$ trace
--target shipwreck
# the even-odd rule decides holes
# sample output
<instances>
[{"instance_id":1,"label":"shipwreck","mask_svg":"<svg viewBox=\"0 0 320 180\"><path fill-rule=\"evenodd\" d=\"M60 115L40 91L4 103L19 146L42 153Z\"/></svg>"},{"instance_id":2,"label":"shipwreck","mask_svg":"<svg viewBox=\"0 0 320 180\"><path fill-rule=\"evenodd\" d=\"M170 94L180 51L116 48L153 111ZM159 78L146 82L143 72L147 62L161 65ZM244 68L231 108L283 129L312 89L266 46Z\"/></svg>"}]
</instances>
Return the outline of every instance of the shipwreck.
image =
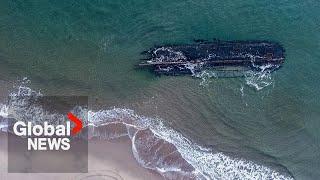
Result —
<instances>
[{"instance_id":1,"label":"shipwreck","mask_svg":"<svg viewBox=\"0 0 320 180\"><path fill-rule=\"evenodd\" d=\"M195 40L195 42L190 44L157 46L141 53L146 56L145 57L138 67L145 67L149 68L157 74L173 75L190 74L202 71L206 69L210 69L216 72L225 73L236 75L248 70L258 71L265 70L273 71L281 67L284 62L285 56L285 50L279 43L267 41L225 41L215 40L211 41Z\"/></svg>"}]
</instances>

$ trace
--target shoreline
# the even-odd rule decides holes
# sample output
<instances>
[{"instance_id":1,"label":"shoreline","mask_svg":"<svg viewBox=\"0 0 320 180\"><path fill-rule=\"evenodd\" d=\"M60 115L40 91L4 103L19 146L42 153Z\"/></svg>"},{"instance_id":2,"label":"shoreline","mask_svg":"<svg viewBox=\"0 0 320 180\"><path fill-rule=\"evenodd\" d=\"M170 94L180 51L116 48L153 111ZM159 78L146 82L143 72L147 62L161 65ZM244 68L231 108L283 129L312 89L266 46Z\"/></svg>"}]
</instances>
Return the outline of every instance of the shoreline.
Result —
<instances>
[{"instance_id":1,"label":"shoreline","mask_svg":"<svg viewBox=\"0 0 320 180\"><path fill-rule=\"evenodd\" d=\"M137 116L131 109L121 109L115 108L113 109L104 110L96 112L96 121L98 126L101 120L105 121L98 129L104 134L110 135L127 134L128 136L113 140L103 140L95 138L89 140L89 173L85 174L35 174L31 175L30 179L40 178L43 179L56 179L56 177L73 179L97 176L111 177L114 179L164 179L159 173L163 171L158 172L142 167L134 157L131 142L133 133L135 128L129 130L127 125L134 127L136 123L142 125L143 130L146 126L150 131L150 125L152 129L163 135L159 137L152 132L144 130L140 132L138 138L134 138L138 144L140 153L146 161L154 163L151 168L158 170L160 164L162 169L162 163L167 163L176 167L182 167L194 177L194 173L193 169L206 168L207 173L213 173L211 165L221 164L215 168L222 172L217 175L228 176L224 172L231 167L234 173L245 176L266 176L267 174L281 177L283 173L277 172L277 170L249 160L225 155L224 153L214 153L201 151L201 147L196 147L190 144L177 132L160 124L152 124L158 121L141 116ZM0 177L7 179L21 179L21 174L9 174L4 170ZM259 167L262 174L258 175L255 170L248 172L240 167L246 166L253 168ZM163 152L151 151L158 147L158 142L165 144L164 149L161 145ZM6 157L7 148L2 144L0 148L1 152L1 156ZM191 153L199 158L187 159ZM151 156L158 158L159 162L154 160ZM199 159L207 159L204 161L199 161ZM0 163L5 165L3 159ZM172 175L169 170L167 175ZM174 141L170 140L173 137ZM1 135L1 142L3 138ZM188 145L191 147L186 148Z\"/></svg>"},{"instance_id":2,"label":"shoreline","mask_svg":"<svg viewBox=\"0 0 320 180\"><path fill-rule=\"evenodd\" d=\"M88 143L88 173L8 173L8 162L7 133L0 131L0 179L9 179L18 180L22 179L26 180L43 179L49 180L62 179L85 179L88 177L101 177L109 179L127 179L138 180L143 179L147 180L151 179L160 180L165 179L160 174L153 170L147 169L140 165L134 157L132 150L131 141L129 137L122 137L115 140L103 140L95 138L91 139ZM6 101L10 91L13 87L13 83L9 81L0 80L2 86L0 90L0 104L4 104ZM51 157L48 157L49 162Z\"/></svg>"},{"instance_id":3,"label":"shoreline","mask_svg":"<svg viewBox=\"0 0 320 180\"><path fill-rule=\"evenodd\" d=\"M88 161L89 169L88 173L19 173L7 173L7 166L8 164L7 159L8 155L7 148L7 134L3 132L0 132L0 179L7 179L18 180L22 179L26 180L43 179L49 180L62 179L83 179L95 177L100 178L123 180L136 180L143 179L147 180L151 179L156 180L160 180L164 179L161 175L156 172L143 168L135 159L131 151L131 146L129 138L122 138L115 141L101 140L89 140L89 148ZM47 158L50 160L51 156Z\"/></svg>"}]
</instances>

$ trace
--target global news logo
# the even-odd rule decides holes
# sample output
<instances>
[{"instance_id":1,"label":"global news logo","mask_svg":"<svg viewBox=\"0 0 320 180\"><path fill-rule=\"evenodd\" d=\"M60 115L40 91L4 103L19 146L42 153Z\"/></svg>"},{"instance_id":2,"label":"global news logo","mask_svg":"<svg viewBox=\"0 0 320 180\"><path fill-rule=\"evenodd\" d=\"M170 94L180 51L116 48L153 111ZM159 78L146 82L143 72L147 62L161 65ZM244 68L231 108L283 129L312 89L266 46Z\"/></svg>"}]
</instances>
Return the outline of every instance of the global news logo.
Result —
<instances>
[{"instance_id":1,"label":"global news logo","mask_svg":"<svg viewBox=\"0 0 320 180\"><path fill-rule=\"evenodd\" d=\"M82 121L80 119L70 112L66 115L70 121L67 121L64 126L63 124L58 125L54 125L50 124L46 121L41 124L33 125L32 122L28 122L18 121L14 123L13 128L13 133L18 136L27 138L27 150L40 151L45 151L49 150L52 151L56 151L61 150L66 151L70 149L71 136L76 136L80 132L83 127ZM72 122L76 125L71 130L71 122Z\"/></svg>"},{"instance_id":2,"label":"global news logo","mask_svg":"<svg viewBox=\"0 0 320 180\"><path fill-rule=\"evenodd\" d=\"M8 105L10 105L8 112L8 128L7 132L8 138L7 142L8 156L8 173L84 173L88 172L88 135L89 129L86 125L88 124L88 96L10 96L8 99Z\"/></svg>"}]
</instances>

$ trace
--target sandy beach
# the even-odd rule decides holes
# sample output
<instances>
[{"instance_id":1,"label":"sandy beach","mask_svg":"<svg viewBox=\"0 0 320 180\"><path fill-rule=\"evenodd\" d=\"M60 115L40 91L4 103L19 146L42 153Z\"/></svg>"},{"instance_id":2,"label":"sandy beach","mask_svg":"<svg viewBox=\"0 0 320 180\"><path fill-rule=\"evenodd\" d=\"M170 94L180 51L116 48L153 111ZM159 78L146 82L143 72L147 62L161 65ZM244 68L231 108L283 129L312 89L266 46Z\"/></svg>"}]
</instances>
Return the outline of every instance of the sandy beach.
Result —
<instances>
[{"instance_id":1,"label":"sandy beach","mask_svg":"<svg viewBox=\"0 0 320 180\"><path fill-rule=\"evenodd\" d=\"M155 171L146 169L139 165L133 156L131 148L131 140L127 137L120 138L116 140L111 140L109 141L105 140L91 139L89 142L88 165L89 173L8 173L8 148L7 133L3 132L0 132L0 180L18 180L22 179L27 180L47 179L45 180L68 179L72 180L83 179L104 179L131 180L152 179L159 180L164 178ZM10 83L0 80L1 84L3 85L0 90L0 103L5 102L9 93L9 89L12 89L13 85ZM45 157L47 162L44 166L49 166L50 161L54 161L54 156L50 157ZM24 163L23 161L18 163Z\"/></svg>"},{"instance_id":2,"label":"sandy beach","mask_svg":"<svg viewBox=\"0 0 320 180\"><path fill-rule=\"evenodd\" d=\"M27 180L44 179L48 180L65 179L75 180L80 179L102 179L107 180L111 179L124 180L138 180L144 179L148 180L152 179L157 180L164 179L157 173L146 169L140 166L134 158L132 154L131 149L130 140L127 138L123 138L116 141L118 142L113 141L97 140L89 140L89 172L81 174L79 173L44 174L40 173L30 174L7 173L7 159L8 155L7 148L7 134L2 132L0 135L0 179L7 180L11 179L14 180L18 180L22 179ZM48 157L48 161L50 161L50 157Z\"/></svg>"}]
</instances>

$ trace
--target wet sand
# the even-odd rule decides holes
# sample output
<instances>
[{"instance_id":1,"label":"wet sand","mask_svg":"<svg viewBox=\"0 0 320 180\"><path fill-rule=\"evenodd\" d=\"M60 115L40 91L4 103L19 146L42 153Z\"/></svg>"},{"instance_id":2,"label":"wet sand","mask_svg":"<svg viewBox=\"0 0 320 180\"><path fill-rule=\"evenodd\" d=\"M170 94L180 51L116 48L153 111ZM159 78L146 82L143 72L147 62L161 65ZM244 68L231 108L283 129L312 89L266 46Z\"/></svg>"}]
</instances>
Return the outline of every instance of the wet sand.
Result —
<instances>
[{"instance_id":1,"label":"wet sand","mask_svg":"<svg viewBox=\"0 0 320 180\"><path fill-rule=\"evenodd\" d=\"M129 138L121 138L116 141L94 140L89 140L89 172L80 174L81 173L60 173L62 174L54 173L49 174L37 173L30 174L18 173L7 173L7 160L8 156L7 147L7 135L4 133L0 133L0 180L22 180L20 179L28 180L47 179L45 180L68 179L72 180L83 179L100 179L135 180L139 180L143 179L148 180L157 180L164 179L159 174L153 171L144 168L140 166L133 156L131 151L131 147ZM50 162L50 158L54 157L48 157L47 162Z\"/></svg>"},{"instance_id":2,"label":"wet sand","mask_svg":"<svg viewBox=\"0 0 320 180\"><path fill-rule=\"evenodd\" d=\"M131 140L127 137L120 138L115 141L99 140L91 139L89 142L89 151L88 158L89 172L87 173L23 173L8 173L8 157L7 134L3 132L0 132L0 179L3 180L39 180L47 179L45 180L68 179L72 180L85 179L101 179L134 180L142 179L149 180L159 180L164 178L155 171L146 169L139 165L133 156L131 148ZM6 86L0 87L0 103L5 102L9 93L9 90L13 87L12 83L5 82L0 79L1 84ZM47 158L46 162L54 161L54 157L44 157ZM45 162L43 165L48 166Z\"/></svg>"}]
</instances>

